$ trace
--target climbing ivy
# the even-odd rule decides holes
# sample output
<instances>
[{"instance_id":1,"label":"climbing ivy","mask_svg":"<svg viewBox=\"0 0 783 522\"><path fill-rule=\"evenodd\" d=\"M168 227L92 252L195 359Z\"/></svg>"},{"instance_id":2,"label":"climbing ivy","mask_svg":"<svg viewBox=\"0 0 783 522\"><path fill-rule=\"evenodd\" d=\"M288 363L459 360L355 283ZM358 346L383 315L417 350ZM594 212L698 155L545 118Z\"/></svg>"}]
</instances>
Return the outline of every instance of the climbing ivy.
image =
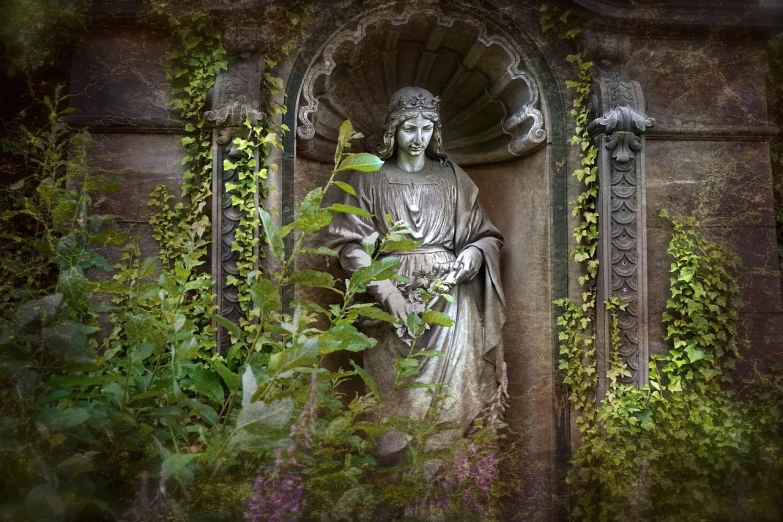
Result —
<instances>
[{"instance_id":1,"label":"climbing ivy","mask_svg":"<svg viewBox=\"0 0 783 522\"><path fill-rule=\"evenodd\" d=\"M779 482L783 468L781 427L783 423L780 407L771 403L781 396L783 378L776 366L754 382L745 396L737 397L730 384L737 352L738 311L741 304L736 276L740 261L733 253L702 237L695 219L671 217L665 210L660 215L672 224L672 236L668 251L672 258L671 296L662 319L669 351L651 358L649 383L639 389L622 381L630 375L618 352L620 344L616 311L627 305L617 298L605 303L612 319L611 352L606 378L606 396L596 397L597 375L595 336L592 325L595 294L597 227L597 152L587 134L587 98L590 88L590 64L578 53L567 58L579 66L578 80L567 82L567 87L577 89L572 113L576 126L572 144L579 146L581 166L573 173L586 188L573 202L573 216L581 218L574 232L578 247L572 252L575 261L584 265L586 273L579 281L585 287L579 307L566 298L556 302L563 310L558 319L561 359L559 367L570 390L569 399L578 413L577 423L582 436L566 479L572 491L572 520L734 520L739 512L752 520L775 520L782 511ZM570 40L578 34L578 27L570 26L567 12L543 5L541 21L544 30L554 29L561 38Z\"/></svg>"}]
</instances>

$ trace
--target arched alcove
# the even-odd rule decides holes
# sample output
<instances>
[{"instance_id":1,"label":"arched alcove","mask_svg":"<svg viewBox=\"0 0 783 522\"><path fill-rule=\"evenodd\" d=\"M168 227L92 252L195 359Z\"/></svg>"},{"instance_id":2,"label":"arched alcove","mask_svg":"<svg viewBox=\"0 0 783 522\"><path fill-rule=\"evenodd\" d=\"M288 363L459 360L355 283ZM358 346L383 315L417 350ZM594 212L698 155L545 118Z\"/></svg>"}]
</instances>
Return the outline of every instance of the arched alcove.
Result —
<instances>
[{"instance_id":1,"label":"arched alcove","mask_svg":"<svg viewBox=\"0 0 783 522\"><path fill-rule=\"evenodd\" d=\"M292 222L298 202L311 189L323 185L330 171L339 125L347 118L367 137L351 150L372 150L379 138L390 94L402 86L422 86L441 98L445 148L451 160L463 167L479 188L479 197L490 218L505 236L501 262L508 317L504 337L511 401L506 415L512 430L510 447L519 452L512 470L521 480L511 509L521 513L534 509L555 515L554 496L561 495L570 442L567 400L558 379L554 299L566 296L568 241L567 219L565 110L558 80L548 60L520 21L506 16L488 4L470 11L454 6L398 3L371 10L348 9L318 23L294 60L285 87L290 109L283 120L292 131L285 135L282 175L282 223ZM329 299L328 294L300 288L294 297ZM302 268L323 267L329 260L305 260ZM331 260L336 276L344 276Z\"/></svg>"},{"instance_id":2,"label":"arched alcove","mask_svg":"<svg viewBox=\"0 0 783 522\"><path fill-rule=\"evenodd\" d=\"M530 154L545 142L546 134L544 119L540 109L538 84L529 73L520 49L506 32L477 17L456 11L446 14L440 9L408 5L404 9L380 8L369 12L346 24L324 43L305 74L298 102L297 150L301 156L328 163L332 157L339 126L347 118L366 136L357 146L370 151L379 145L388 101L393 92L405 86L421 86L440 98L445 148L451 159L462 166L486 164L516 159Z\"/></svg>"}]
</instances>

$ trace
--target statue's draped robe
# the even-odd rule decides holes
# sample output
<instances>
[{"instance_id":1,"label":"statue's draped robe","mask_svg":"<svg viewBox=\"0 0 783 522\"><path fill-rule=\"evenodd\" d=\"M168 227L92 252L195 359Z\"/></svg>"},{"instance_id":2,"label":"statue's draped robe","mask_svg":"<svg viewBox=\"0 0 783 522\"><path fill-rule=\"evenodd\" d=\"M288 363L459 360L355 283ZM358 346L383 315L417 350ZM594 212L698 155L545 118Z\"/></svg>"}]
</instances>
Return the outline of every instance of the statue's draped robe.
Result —
<instances>
[{"instance_id":1,"label":"statue's draped robe","mask_svg":"<svg viewBox=\"0 0 783 522\"><path fill-rule=\"evenodd\" d=\"M357 192L356 198L345 193L343 202L368 210L374 217L363 217L351 214L336 214L329 229L330 246L338 251L343 268L351 273L360 267L362 238L376 232L382 237L388 232L385 215L408 224L421 244L414 251L389 254L401 258L400 273L414 281L439 263L452 263L465 248L474 247L482 252L483 265L475 278L452 288L453 304L441 299L435 303L434 309L447 313L456 323L451 327L432 326L417 342L414 351L437 350L447 357L422 357L416 382L444 383L450 396L442 406L439 421L459 423L461 429L448 431L430 443L440 446L467 432L473 421L496 394L503 375L501 329L505 319L505 307L499 272L499 259L503 238L490 221L477 199L478 189L462 169L450 162L443 164L428 158L425 167L417 173L405 173L390 160L376 173L353 173L349 180ZM390 391L395 379L394 359L408 356L410 347L399 338L392 325L384 324L366 332L378 339L378 345L364 353L364 366L378 383L383 399L383 417L401 416L422 419L431 403L431 395L426 389L415 388ZM389 454L404 449L407 439L400 433L394 430L377 440L380 454Z\"/></svg>"}]
</instances>

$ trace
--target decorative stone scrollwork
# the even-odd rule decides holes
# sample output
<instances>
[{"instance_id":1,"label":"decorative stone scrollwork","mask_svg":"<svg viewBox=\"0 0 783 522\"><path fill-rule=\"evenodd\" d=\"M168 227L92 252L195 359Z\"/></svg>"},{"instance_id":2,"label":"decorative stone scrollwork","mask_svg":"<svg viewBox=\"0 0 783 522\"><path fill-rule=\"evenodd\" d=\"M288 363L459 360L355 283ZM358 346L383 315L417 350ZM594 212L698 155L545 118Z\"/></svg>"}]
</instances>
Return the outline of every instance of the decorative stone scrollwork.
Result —
<instances>
[{"instance_id":1,"label":"decorative stone scrollwork","mask_svg":"<svg viewBox=\"0 0 783 522\"><path fill-rule=\"evenodd\" d=\"M386 104L391 94L401 87L420 86L440 97L442 109L444 149L453 160L462 165L483 164L509 160L527 155L540 147L547 138L544 119L539 107L539 90L535 81L527 71L522 52L515 41L499 27L490 27L488 22L454 8L445 11L416 2L372 10L349 22L328 39L305 76L299 102L297 135L299 155L327 163L333 157L334 139L343 120L350 119L367 138L354 143L354 150L371 150L379 144Z\"/></svg>"},{"instance_id":2,"label":"decorative stone scrollwork","mask_svg":"<svg viewBox=\"0 0 783 522\"><path fill-rule=\"evenodd\" d=\"M587 128L590 135L596 138L599 150L598 162L600 186L598 207L599 217L599 254L600 268L598 280L598 337L603 349L602 364L606 364L611 355L610 340L611 319L603 303L613 296L620 297L628 303L627 309L618 312L621 346L619 351L632 375L626 380L639 386L646 383L648 370L646 249L645 183L643 158L644 132L655 124L654 120L646 116L644 98L639 84L629 78L624 68L629 48L629 40L627 36L588 32L583 41L585 53L596 63L594 76L591 118Z\"/></svg>"},{"instance_id":3,"label":"decorative stone scrollwork","mask_svg":"<svg viewBox=\"0 0 783 522\"><path fill-rule=\"evenodd\" d=\"M219 75L212 90L210 102L211 110L205 112L205 119L215 126L213 137L213 190L212 275L217 282L215 287L216 301L220 308L220 314L237 323L242 314L236 289L227 284L228 277L239 273L237 268L238 254L231 249L242 214L233 206L225 188L227 183L237 183L238 179L236 170L223 170L223 160L237 157L239 152L233 142L236 137L246 137L247 129L243 124L248 120L254 125L259 123L266 117L262 111L263 97L261 88L266 65L259 51L265 41L264 34L256 27L244 27L236 25L228 28L224 33L224 42L230 57L227 71ZM219 326L217 336L218 348L225 351L230 343L227 332Z\"/></svg>"}]
</instances>

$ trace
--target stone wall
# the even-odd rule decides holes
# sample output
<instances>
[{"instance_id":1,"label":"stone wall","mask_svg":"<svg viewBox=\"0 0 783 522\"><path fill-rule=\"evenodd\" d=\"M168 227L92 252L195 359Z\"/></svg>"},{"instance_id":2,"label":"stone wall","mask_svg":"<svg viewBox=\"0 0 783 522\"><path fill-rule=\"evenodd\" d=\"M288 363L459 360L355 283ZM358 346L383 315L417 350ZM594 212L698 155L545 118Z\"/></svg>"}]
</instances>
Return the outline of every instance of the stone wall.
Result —
<instances>
[{"instance_id":1,"label":"stone wall","mask_svg":"<svg viewBox=\"0 0 783 522\"><path fill-rule=\"evenodd\" d=\"M663 353L666 349L660 317L668 297L670 260L666 250L670 232L658 215L661 208L700 219L708 236L717 239L740 255L746 266L740 277L745 307L742 312L743 372L747 373L754 363L772 357L783 358L783 305L777 254L773 192L768 141L775 133L767 118L763 45L765 35L745 32L693 32L684 27L634 32L626 68L629 77L639 82L647 103L646 114L657 122L646 134L643 146L647 201L648 317L650 352ZM480 197L491 218L505 236L502 266L509 318L504 334L512 399L508 416L525 465L524 490L520 492L519 515L533 507L551 518L561 516L551 496L565 492L563 475L571 446L578 438L565 403L566 394L556 369L558 356L553 299L567 295L580 302L579 267L565 259L574 242L569 233L574 224L565 202L580 192L579 182L567 175L579 166L577 152L566 144L575 127L567 115L573 95L564 85L578 73L564 57L575 50L539 28L535 5L516 2L498 2L500 8L487 4L474 15L507 24L525 38L533 75L541 87L547 139L544 146L526 157L507 162L471 166L466 170L480 188ZM122 191L109 197L104 208L141 236L144 255L154 255L156 249L149 225L148 195L158 183L166 183L175 195L182 180L180 122L167 107L169 92L165 77L167 35L130 19L122 22L96 22L73 53L72 104L81 111L70 120L91 130L95 143L92 153L96 170L115 174L124 181ZM316 13L311 42L302 42L272 73L282 77L288 89L289 127L296 133L296 105L303 75L315 51L338 26L337 22L362 13L359 3L346 2L344 15L325 7ZM324 182L330 165L297 157L295 138L288 136L277 187L282 189L271 201L285 221L305 192ZM300 289L297 295L328 300L327 293ZM308 267L325 267L326 259L307 260ZM606 28L615 31L620 22L606 17ZM329 362L336 366L345 362L338 357ZM591 26L601 29L600 16ZM579 1L575 11L586 14Z\"/></svg>"}]
</instances>

